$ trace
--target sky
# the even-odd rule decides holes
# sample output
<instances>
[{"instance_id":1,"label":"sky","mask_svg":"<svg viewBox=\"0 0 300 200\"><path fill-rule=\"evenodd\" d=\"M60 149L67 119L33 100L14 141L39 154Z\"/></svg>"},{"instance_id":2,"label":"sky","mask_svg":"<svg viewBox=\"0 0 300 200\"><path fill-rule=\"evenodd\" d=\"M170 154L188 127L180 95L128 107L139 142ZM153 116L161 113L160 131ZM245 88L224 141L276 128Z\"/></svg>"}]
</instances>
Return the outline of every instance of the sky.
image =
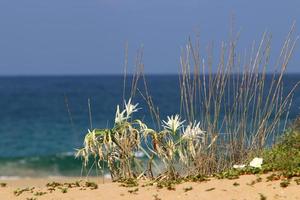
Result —
<instances>
[{"instance_id":1,"label":"sky","mask_svg":"<svg viewBox=\"0 0 300 200\"><path fill-rule=\"evenodd\" d=\"M134 65L136 52L142 46L144 50L143 60L146 73L161 74L174 73L178 72L181 50L185 45L189 37L200 36L200 40L204 47L212 42L218 47L223 40L228 40L231 25L233 22L235 30L240 31L239 47L246 48L250 47L253 41L258 41L266 30L272 33L272 47L275 58L279 51L284 39L294 20L300 28L300 0L294 0L194 0L61 0L0 0L0 75L69 75L92 74L121 74L123 70L126 44L128 44L129 68ZM288 69L289 73L300 72L300 48L297 47ZM300 33L300 29L296 27L296 34Z\"/></svg>"}]
</instances>

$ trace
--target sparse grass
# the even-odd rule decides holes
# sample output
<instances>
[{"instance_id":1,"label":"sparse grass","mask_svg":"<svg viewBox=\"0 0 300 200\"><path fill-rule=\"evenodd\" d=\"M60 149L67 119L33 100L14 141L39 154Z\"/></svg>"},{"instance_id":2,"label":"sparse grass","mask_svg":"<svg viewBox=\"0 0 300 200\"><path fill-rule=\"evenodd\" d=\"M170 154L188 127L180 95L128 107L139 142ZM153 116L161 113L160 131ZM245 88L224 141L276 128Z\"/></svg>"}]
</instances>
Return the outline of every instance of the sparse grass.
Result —
<instances>
[{"instance_id":1,"label":"sparse grass","mask_svg":"<svg viewBox=\"0 0 300 200\"><path fill-rule=\"evenodd\" d=\"M282 53L279 57L278 67L272 75L267 75L266 71L269 64L270 37L265 33L257 49L253 48L253 57L250 56L250 60L243 60L236 51L237 40L234 39L227 44L222 42L220 60L215 63L212 53L206 57L202 55L198 42L194 46L190 40L181 56L181 70L180 83L181 109L186 120L192 122L199 119L203 129L207 131L207 135L205 141L207 147L205 151L199 151L194 161L184 167L188 170L194 166L198 166L199 172L203 174L207 174L218 173L227 169L233 164L246 162L253 152L258 152L265 148L268 141L280 134L280 129L282 121L288 113L292 95L294 88L283 95L283 79L287 64L293 50L296 41L286 41L283 46ZM208 46L208 51L212 51L212 47ZM294 28L287 37L290 38ZM217 67L216 73L211 72Z\"/></svg>"},{"instance_id":2,"label":"sparse grass","mask_svg":"<svg viewBox=\"0 0 300 200\"><path fill-rule=\"evenodd\" d=\"M75 188L79 188L79 190L86 190L88 188L92 190L94 190L98 188L98 186L95 182L91 182L89 181L83 182L81 179L80 181L70 182L61 183L57 182L51 182L46 184L47 189L51 194L54 191L59 190L63 193L67 193L68 191L68 189ZM82 182L84 183L81 183Z\"/></svg>"},{"instance_id":3,"label":"sparse grass","mask_svg":"<svg viewBox=\"0 0 300 200\"><path fill-rule=\"evenodd\" d=\"M13 192L15 196L19 196L23 193L25 192L29 192L33 193L33 190L36 188L32 187L32 188L27 187L27 188L20 189L20 188L17 189L13 191Z\"/></svg>"}]
</instances>

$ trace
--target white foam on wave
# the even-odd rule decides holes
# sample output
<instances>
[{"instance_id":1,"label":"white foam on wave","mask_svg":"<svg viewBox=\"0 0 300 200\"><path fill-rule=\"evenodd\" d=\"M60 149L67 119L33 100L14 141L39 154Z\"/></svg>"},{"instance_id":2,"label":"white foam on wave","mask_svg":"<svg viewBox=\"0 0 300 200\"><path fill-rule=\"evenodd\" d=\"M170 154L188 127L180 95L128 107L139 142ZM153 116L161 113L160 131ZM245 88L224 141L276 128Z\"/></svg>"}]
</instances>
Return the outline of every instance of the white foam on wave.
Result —
<instances>
[{"instance_id":1,"label":"white foam on wave","mask_svg":"<svg viewBox=\"0 0 300 200\"><path fill-rule=\"evenodd\" d=\"M73 151L69 151L71 152L62 152L55 155L59 156L74 156L75 154L75 152Z\"/></svg>"},{"instance_id":2,"label":"white foam on wave","mask_svg":"<svg viewBox=\"0 0 300 200\"><path fill-rule=\"evenodd\" d=\"M0 180L17 180L22 178L19 176L0 176Z\"/></svg>"},{"instance_id":3,"label":"white foam on wave","mask_svg":"<svg viewBox=\"0 0 300 200\"><path fill-rule=\"evenodd\" d=\"M108 174L104 174L104 178L107 179L111 179L111 175L107 173Z\"/></svg>"}]
</instances>

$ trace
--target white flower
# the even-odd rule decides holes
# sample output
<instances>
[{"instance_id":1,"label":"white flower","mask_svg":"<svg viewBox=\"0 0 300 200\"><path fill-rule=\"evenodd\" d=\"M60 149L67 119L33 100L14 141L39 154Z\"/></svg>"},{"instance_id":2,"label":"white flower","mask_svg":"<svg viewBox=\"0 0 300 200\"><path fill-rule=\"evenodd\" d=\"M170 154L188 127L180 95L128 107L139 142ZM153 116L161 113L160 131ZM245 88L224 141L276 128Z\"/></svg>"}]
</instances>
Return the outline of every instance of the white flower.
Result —
<instances>
[{"instance_id":1,"label":"white flower","mask_svg":"<svg viewBox=\"0 0 300 200\"><path fill-rule=\"evenodd\" d=\"M128 118L124 116L124 115L126 111L127 110L123 110L121 113L120 110L119 105L117 105L117 108L115 116L115 124L120 124L125 120Z\"/></svg>"},{"instance_id":2,"label":"white flower","mask_svg":"<svg viewBox=\"0 0 300 200\"><path fill-rule=\"evenodd\" d=\"M170 132L171 130L173 134L174 133L181 127L184 122L185 121L180 121L180 118L178 114L177 113L174 117L173 114L170 118L168 115L167 119L169 120L165 121L163 119L162 123L163 122L162 126L166 129L170 130Z\"/></svg>"},{"instance_id":3,"label":"white flower","mask_svg":"<svg viewBox=\"0 0 300 200\"><path fill-rule=\"evenodd\" d=\"M249 166L257 168L261 168L261 166L263 162L263 158L260 158L256 157L250 162Z\"/></svg>"},{"instance_id":4,"label":"white flower","mask_svg":"<svg viewBox=\"0 0 300 200\"><path fill-rule=\"evenodd\" d=\"M138 111L140 109L136 107L139 105L137 104L133 105L132 103L131 105L131 97L128 101L128 103L125 102L125 108L128 119L129 118L131 114Z\"/></svg>"},{"instance_id":5,"label":"white flower","mask_svg":"<svg viewBox=\"0 0 300 200\"><path fill-rule=\"evenodd\" d=\"M196 121L195 123L190 123L186 128L183 133L182 138L187 139L199 139L204 140L205 131L201 130L200 126L200 122L199 121L196 125Z\"/></svg>"},{"instance_id":6,"label":"white flower","mask_svg":"<svg viewBox=\"0 0 300 200\"><path fill-rule=\"evenodd\" d=\"M247 166L243 164L241 165L233 165L233 168L236 169L242 169L246 167Z\"/></svg>"},{"instance_id":7,"label":"white flower","mask_svg":"<svg viewBox=\"0 0 300 200\"><path fill-rule=\"evenodd\" d=\"M120 113L120 108L118 104L117 107L117 108L115 116L115 124L119 124L130 118L130 115L133 113L138 111L140 109L136 107L139 105L137 104L133 105L132 103L131 105L131 97L126 104L126 101L125 104L125 109L121 112ZM126 116L125 114L126 112Z\"/></svg>"},{"instance_id":8,"label":"white flower","mask_svg":"<svg viewBox=\"0 0 300 200\"><path fill-rule=\"evenodd\" d=\"M94 153L94 148L96 139L95 137L95 133L94 129L93 131L90 131L88 128L88 132L84 139L84 146L86 153L90 152Z\"/></svg>"}]
</instances>

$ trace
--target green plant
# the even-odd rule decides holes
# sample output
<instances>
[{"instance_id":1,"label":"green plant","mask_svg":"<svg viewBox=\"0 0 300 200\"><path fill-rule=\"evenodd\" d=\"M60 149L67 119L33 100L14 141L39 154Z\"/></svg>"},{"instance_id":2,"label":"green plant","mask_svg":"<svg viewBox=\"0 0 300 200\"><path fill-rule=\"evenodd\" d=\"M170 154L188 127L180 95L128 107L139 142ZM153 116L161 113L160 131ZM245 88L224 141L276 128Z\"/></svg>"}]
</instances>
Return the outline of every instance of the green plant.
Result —
<instances>
[{"instance_id":1,"label":"green plant","mask_svg":"<svg viewBox=\"0 0 300 200\"><path fill-rule=\"evenodd\" d=\"M263 151L261 156L264 158L263 171L281 171L282 176L289 178L296 176L300 176L300 131L299 127L300 119L296 119L292 125L283 135L278 141L278 143L271 148Z\"/></svg>"},{"instance_id":2,"label":"green plant","mask_svg":"<svg viewBox=\"0 0 300 200\"><path fill-rule=\"evenodd\" d=\"M290 181L287 179L285 179L280 182L280 186L284 188L288 187L290 185Z\"/></svg>"}]
</instances>

